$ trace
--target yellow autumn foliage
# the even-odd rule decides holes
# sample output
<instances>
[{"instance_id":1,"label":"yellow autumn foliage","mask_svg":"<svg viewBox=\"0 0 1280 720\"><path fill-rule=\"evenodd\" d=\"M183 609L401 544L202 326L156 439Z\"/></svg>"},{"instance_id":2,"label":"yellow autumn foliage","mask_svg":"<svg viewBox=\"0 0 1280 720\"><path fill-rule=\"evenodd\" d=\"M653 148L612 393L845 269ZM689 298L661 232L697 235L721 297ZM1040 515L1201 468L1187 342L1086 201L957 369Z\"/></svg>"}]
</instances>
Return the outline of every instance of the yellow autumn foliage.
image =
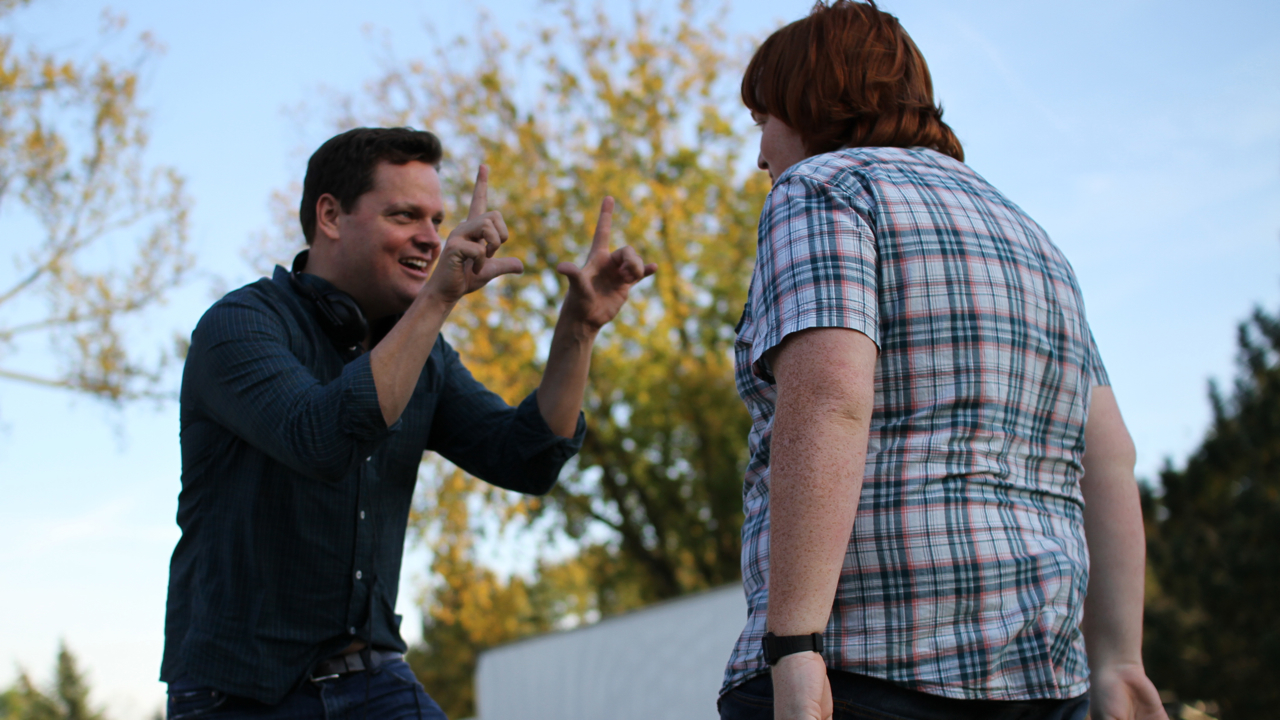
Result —
<instances>
[{"instance_id":1,"label":"yellow autumn foliage","mask_svg":"<svg viewBox=\"0 0 1280 720\"><path fill-rule=\"evenodd\" d=\"M112 401L152 394L161 363L144 360L126 343L123 322L162 301L189 269L187 200L181 177L171 168L147 168L142 159L147 145L146 114L138 104L138 67L159 52L147 35L140 36L137 60L119 64L103 58L62 58L18 43L13 36L0 34L0 210L14 272L0 274L0 378L79 391ZM117 35L125 23L119 16L105 15L103 34ZM0 2L0 18L26 2ZM31 357L51 350L54 363Z\"/></svg>"}]
</instances>

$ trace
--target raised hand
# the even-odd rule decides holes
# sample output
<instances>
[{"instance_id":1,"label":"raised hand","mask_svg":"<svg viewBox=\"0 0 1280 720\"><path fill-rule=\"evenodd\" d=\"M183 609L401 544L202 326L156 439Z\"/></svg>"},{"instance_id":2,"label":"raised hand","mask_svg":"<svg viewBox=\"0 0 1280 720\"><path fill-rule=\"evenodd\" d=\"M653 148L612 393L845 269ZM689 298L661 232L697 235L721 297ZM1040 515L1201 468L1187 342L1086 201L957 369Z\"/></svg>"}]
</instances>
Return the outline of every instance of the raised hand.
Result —
<instances>
[{"instance_id":1,"label":"raised hand","mask_svg":"<svg viewBox=\"0 0 1280 720\"><path fill-rule=\"evenodd\" d=\"M479 289L501 274L523 273L523 264L518 258L494 258L495 253L508 238L508 231L500 212L487 210L488 167L480 165L467 218L451 231L442 251L436 268L423 291L436 293L446 302L455 303L465 295Z\"/></svg>"},{"instance_id":2,"label":"raised hand","mask_svg":"<svg viewBox=\"0 0 1280 720\"><path fill-rule=\"evenodd\" d=\"M634 284L656 272L657 266L653 263L645 264L635 250L629 246L609 251L609 238L614 201L611 196L603 200L591 246L586 259L581 268L567 261L557 265L557 271L566 276L570 285L562 310L562 318L582 323L597 331L614 318L628 298L630 289Z\"/></svg>"}]
</instances>

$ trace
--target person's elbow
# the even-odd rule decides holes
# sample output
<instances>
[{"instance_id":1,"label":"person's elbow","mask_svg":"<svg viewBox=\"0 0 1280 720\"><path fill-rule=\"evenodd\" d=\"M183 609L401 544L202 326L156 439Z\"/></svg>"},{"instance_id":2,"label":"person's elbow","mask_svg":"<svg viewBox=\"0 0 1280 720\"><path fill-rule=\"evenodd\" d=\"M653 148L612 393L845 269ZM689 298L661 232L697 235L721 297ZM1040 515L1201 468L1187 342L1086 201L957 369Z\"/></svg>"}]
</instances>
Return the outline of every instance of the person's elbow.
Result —
<instances>
[{"instance_id":1,"label":"person's elbow","mask_svg":"<svg viewBox=\"0 0 1280 720\"><path fill-rule=\"evenodd\" d=\"M1115 478L1132 480L1136 463L1136 446L1124 422L1111 388L1106 386L1097 386L1092 389L1091 406L1085 429L1084 476L1081 483L1087 488L1090 484Z\"/></svg>"},{"instance_id":2,"label":"person's elbow","mask_svg":"<svg viewBox=\"0 0 1280 720\"><path fill-rule=\"evenodd\" d=\"M500 468L476 469L471 473L492 485L508 490L531 496L545 496L553 490L557 483L564 464L564 460L546 457L547 452L530 458L500 464Z\"/></svg>"}]
</instances>

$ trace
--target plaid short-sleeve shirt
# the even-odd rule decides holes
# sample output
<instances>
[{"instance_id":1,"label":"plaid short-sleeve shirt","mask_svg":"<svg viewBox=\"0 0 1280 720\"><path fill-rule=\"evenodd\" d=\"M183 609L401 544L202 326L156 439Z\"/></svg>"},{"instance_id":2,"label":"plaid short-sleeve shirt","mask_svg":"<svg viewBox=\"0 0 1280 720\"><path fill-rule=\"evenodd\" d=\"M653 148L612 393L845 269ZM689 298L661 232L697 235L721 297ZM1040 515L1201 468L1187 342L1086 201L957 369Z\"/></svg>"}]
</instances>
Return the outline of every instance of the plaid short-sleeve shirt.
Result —
<instances>
[{"instance_id":1,"label":"plaid short-sleeve shirt","mask_svg":"<svg viewBox=\"0 0 1280 720\"><path fill-rule=\"evenodd\" d=\"M743 572L749 619L726 668L725 690L767 670L761 646L768 602L770 441L777 389L763 356L789 333L811 328L846 327L864 333L880 347L863 491L825 636L827 666L881 678L914 690L961 699L1070 698L1088 690L1088 672L1079 625L1088 573L1080 483L1089 387L1109 383L1091 334L1072 268L1038 225L964 164L926 149L857 148L811 157L784 173L770 193L760 220L757 262L736 343L736 382L753 419L744 491Z\"/></svg>"}]
</instances>

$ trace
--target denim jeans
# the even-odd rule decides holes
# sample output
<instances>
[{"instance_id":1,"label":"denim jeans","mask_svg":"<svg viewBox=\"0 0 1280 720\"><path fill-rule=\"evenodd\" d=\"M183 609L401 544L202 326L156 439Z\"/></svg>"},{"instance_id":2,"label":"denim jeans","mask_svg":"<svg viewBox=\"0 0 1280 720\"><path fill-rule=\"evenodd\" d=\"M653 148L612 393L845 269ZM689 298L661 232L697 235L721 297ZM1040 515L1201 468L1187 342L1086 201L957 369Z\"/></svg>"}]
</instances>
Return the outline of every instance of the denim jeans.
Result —
<instances>
[{"instance_id":1,"label":"denim jeans","mask_svg":"<svg viewBox=\"0 0 1280 720\"><path fill-rule=\"evenodd\" d=\"M828 670L834 706L833 720L1086 720L1089 706L1087 691L1083 696L1065 700L1000 701L953 699L912 691L882 680L835 670ZM721 697L718 703L721 720L773 720L772 677L766 674L749 680L735 687Z\"/></svg>"},{"instance_id":2,"label":"denim jeans","mask_svg":"<svg viewBox=\"0 0 1280 720\"><path fill-rule=\"evenodd\" d=\"M386 662L375 669L317 682L308 681L290 693L277 705L269 705L249 699L231 696L187 680L179 680L169 683L167 713L168 720L237 720L241 718L269 718L283 720L446 720L445 714L426 693L404 660Z\"/></svg>"}]
</instances>

